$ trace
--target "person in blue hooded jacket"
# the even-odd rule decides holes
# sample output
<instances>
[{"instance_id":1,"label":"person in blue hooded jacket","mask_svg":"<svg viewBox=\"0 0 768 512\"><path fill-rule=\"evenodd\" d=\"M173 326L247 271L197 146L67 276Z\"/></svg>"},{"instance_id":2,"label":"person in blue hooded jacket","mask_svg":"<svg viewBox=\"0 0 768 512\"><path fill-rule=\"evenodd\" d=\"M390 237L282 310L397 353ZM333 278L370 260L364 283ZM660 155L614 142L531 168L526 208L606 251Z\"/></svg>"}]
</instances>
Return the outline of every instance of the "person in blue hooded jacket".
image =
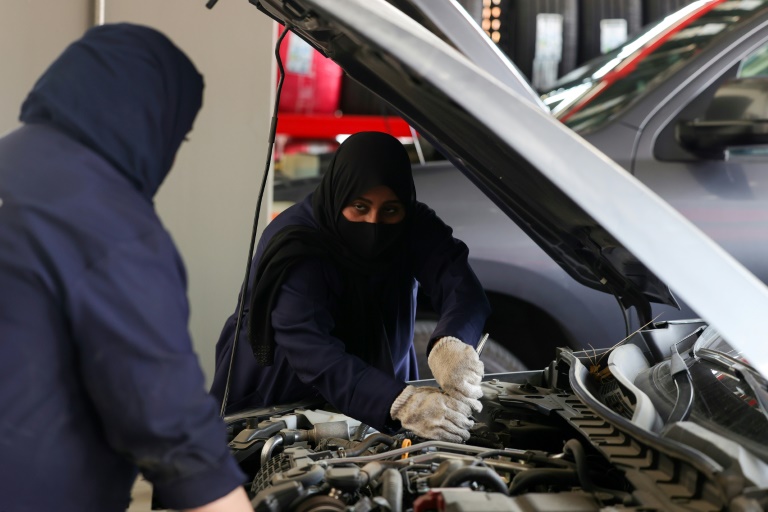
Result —
<instances>
[{"instance_id":1,"label":"person in blue hooded jacket","mask_svg":"<svg viewBox=\"0 0 768 512\"><path fill-rule=\"evenodd\" d=\"M243 328L232 358L237 312L226 321L216 348L216 369L211 392L233 412L252 407L276 405L314 398L324 399L342 412L382 431L394 431L403 427L423 437L458 442L469 438L471 409L479 410L483 365L474 349L490 310L484 291L469 265L467 245L452 236L452 231L424 204L417 201L408 153L399 141L386 133L362 132L352 135L340 145L314 193L277 216L266 228L257 248L245 297ZM413 339L417 285L422 286L440 317L429 344L429 366L443 392L434 387L413 387L406 382L419 378Z\"/></svg>"},{"instance_id":2,"label":"person in blue hooded jacket","mask_svg":"<svg viewBox=\"0 0 768 512\"><path fill-rule=\"evenodd\" d=\"M205 391L203 375L189 338L185 272L174 244L155 213L153 199L202 103L203 80L189 59L163 35L151 28L117 23L90 29L55 60L33 87L21 109L22 126L0 139L0 476L0 510L5 512L44 511L123 511L129 506L130 492L138 470L151 482L157 498L169 508L192 510L252 510L242 486L244 477L227 449L225 430L212 397Z\"/></svg>"}]
</instances>

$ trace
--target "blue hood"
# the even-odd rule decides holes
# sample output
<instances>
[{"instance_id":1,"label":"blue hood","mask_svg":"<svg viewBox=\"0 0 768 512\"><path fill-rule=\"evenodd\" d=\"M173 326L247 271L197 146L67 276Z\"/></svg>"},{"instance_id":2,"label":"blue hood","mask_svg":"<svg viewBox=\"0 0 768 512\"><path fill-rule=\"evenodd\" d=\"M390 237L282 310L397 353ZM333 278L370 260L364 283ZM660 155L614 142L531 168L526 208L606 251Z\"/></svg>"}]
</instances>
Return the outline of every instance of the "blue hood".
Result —
<instances>
[{"instance_id":1,"label":"blue hood","mask_svg":"<svg viewBox=\"0 0 768 512\"><path fill-rule=\"evenodd\" d=\"M110 162L149 199L153 197L172 166L176 152L188 132L202 103L203 79L192 63L168 38L151 28L129 24L118 24L92 28L80 39L68 47L38 80L22 106L20 120L26 123L43 123L55 126L91 149ZM131 86L142 82L144 87Z\"/></svg>"}]
</instances>

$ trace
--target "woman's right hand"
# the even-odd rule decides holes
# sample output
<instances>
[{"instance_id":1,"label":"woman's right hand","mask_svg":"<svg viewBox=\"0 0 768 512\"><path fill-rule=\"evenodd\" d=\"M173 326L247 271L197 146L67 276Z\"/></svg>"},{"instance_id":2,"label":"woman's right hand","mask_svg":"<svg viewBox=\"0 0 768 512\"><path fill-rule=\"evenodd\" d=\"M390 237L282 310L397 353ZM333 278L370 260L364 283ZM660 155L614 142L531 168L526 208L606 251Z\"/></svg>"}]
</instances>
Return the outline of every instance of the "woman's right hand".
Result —
<instances>
[{"instance_id":1,"label":"woman's right hand","mask_svg":"<svg viewBox=\"0 0 768 512\"><path fill-rule=\"evenodd\" d=\"M447 336L437 341L428 356L428 364L439 386L451 396L467 405L477 412L482 411L482 405L479 399L484 395L480 385L484 374L484 366L475 349L471 346L454 337Z\"/></svg>"},{"instance_id":2,"label":"woman's right hand","mask_svg":"<svg viewBox=\"0 0 768 512\"><path fill-rule=\"evenodd\" d=\"M459 443L469 439L469 429L474 423L469 417L471 413L471 409L468 405L457 400L433 387L416 387L408 385L395 400L389 412L392 418L399 420L404 428L410 430L420 437Z\"/></svg>"}]
</instances>

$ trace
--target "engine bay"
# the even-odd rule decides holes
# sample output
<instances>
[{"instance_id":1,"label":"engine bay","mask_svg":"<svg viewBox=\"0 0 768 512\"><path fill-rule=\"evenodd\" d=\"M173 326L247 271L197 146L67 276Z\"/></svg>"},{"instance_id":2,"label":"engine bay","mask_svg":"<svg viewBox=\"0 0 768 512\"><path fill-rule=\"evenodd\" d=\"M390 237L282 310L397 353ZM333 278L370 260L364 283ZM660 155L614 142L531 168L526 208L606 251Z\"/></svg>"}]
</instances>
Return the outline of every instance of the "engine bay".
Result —
<instances>
[{"instance_id":1,"label":"engine bay","mask_svg":"<svg viewBox=\"0 0 768 512\"><path fill-rule=\"evenodd\" d=\"M710 348L702 348L700 339L718 337L699 321L660 325L634 335L624 343L609 350L575 352L562 348L547 369L488 375L483 382L483 411L476 415L470 439L464 444L422 439L405 430L389 436L341 414L319 400L246 411L227 417L231 450L251 480L249 489L255 511L513 511L718 510L759 511L768 508L768 456L759 440L765 437L766 415L760 391L745 392L744 386L723 387L722 393L745 406L739 415L749 414L750 431L743 434L718 427L700 411L703 391L673 379L696 365ZM665 370L674 385L648 385L648 376L669 365L678 367ZM736 380L746 372L728 370ZM435 385L434 381L416 381L413 385ZM752 441L748 435L758 429Z\"/></svg>"}]
</instances>

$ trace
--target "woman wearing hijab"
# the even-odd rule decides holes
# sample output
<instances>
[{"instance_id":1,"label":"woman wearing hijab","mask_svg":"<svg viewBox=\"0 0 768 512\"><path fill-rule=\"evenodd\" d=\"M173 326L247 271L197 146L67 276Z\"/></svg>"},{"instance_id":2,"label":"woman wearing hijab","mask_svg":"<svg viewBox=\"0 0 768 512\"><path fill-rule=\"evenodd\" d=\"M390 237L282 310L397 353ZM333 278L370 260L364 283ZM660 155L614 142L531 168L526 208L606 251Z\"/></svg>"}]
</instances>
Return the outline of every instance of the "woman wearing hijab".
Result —
<instances>
[{"instance_id":1,"label":"woman wearing hijab","mask_svg":"<svg viewBox=\"0 0 768 512\"><path fill-rule=\"evenodd\" d=\"M214 401L206 391L203 375L189 338L185 272L173 242L156 215L152 201L201 105L203 82L191 61L167 38L151 28L119 23L93 28L66 49L36 83L21 109L22 126L0 139L0 471L0 509L9 511L114 512L127 510L137 470L152 484L155 498L174 510L235 511L253 510L241 485L245 478L226 447L226 434Z\"/></svg>"},{"instance_id":2,"label":"woman wearing hijab","mask_svg":"<svg viewBox=\"0 0 768 512\"><path fill-rule=\"evenodd\" d=\"M364 132L353 135L342 143L315 191L272 221L259 241L245 298L244 319L247 328L241 333L233 363L227 406L228 412L322 397L337 409L381 431L397 431L401 426L423 437L459 442L468 439L471 409L479 410L483 367L471 343L477 343L490 309L482 288L467 262L468 248L452 236L452 231L425 204L417 202L408 154L398 140L384 133ZM419 379L413 340L417 284L427 293L440 317L428 348L430 368L445 394L436 388L408 386L405 381ZM222 402L230 363L236 320L235 314L227 320L217 344L216 365L212 393Z\"/></svg>"}]
</instances>

